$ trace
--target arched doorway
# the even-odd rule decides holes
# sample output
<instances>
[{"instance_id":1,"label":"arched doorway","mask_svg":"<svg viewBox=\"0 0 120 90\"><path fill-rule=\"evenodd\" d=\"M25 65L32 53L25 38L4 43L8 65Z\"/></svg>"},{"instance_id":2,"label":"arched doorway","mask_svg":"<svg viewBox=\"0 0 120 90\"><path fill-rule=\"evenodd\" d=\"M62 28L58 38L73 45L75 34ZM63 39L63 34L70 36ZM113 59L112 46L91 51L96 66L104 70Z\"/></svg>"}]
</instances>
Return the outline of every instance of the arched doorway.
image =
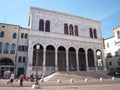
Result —
<instances>
[{"instance_id":1,"label":"arched doorway","mask_svg":"<svg viewBox=\"0 0 120 90\"><path fill-rule=\"evenodd\" d=\"M46 48L46 66L49 67L55 67L55 49L52 45L48 45Z\"/></svg>"},{"instance_id":2,"label":"arched doorway","mask_svg":"<svg viewBox=\"0 0 120 90\"><path fill-rule=\"evenodd\" d=\"M64 47L62 46L61 45L58 49L58 71L66 71L66 52Z\"/></svg>"},{"instance_id":3,"label":"arched doorway","mask_svg":"<svg viewBox=\"0 0 120 90\"><path fill-rule=\"evenodd\" d=\"M76 59L76 53L74 48L72 47L70 47L68 52L69 62L69 71L76 71L77 70Z\"/></svg>"},{"instance_id":4,"label":"arched doorway","mask_svg":"<svg viewBox=\"0 0 120 90\"><path fill-rule=\"evenodd\" d=\"M11 59L7 58L1 58L0 61L0 78L3 78L4 76L4 71L7 71L14 72L14 66L15 68L14 63Z\"/></svg>"},{"instance_id":5,"label":"arched doorway","mask_svg":"<svg viewBox=\"0 0 120 90\"><path fill-rule=\"evenodd\" d=\"M103 70L103 63L102 52L100 50L96 50L96 56L97 66L98 70Z\"/></svg>"},{"instance_id":6,"label":"arched doorway","mask_svg":"<svg viewBox=\"0 0 120 90\"><path fill-rule=\"evenodd\" d=\"M93 50L92 49L88 49L87 55L88 57L88 65L89 69L93 69L94 66L95 68L94 56Z\"/></svg>"},{"instance_id":7,"label":"arched doorway","mask_svg":"<svg viewBox=\"0 0 120 90\"><path fill-rule=\"evenodd\" d=\"M38 66L38 70L42 70L43 62L43 46L41 45L40 44L40 48L38 52L38 65L37 63ZM33 50L33 63L32 64L34 70L36 66L36 56L37 58L36 53L36 45L34 45Z\"/></svg>"},{"instance_id":8,"label":"arched doorway","mask_svg":"<svg viewBox=\"0 0 120 90\"><path fill-rule=\"evenodd\" d=\"M79 63L79 70L81 71L85 71L86 69L86 64L85 51L83 48L80 48L78 51Z\"/></svg>"}]
</instances>

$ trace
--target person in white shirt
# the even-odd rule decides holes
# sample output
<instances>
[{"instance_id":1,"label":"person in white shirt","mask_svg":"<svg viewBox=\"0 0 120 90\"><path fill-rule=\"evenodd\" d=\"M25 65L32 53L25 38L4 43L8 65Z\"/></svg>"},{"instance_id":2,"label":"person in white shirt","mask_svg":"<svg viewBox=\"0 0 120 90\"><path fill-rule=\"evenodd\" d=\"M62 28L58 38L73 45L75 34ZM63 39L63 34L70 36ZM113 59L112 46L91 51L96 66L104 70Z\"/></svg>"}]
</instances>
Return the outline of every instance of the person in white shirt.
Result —
<instances>
[{"instance_id":1,"label":"person in white shirt","mask_svg":"<svg viewBox=\"0 0 120 90\"><path fill-rule=\"evenodd\" d=\"M13 73L11 73L10 79L10 83L13 83L14 77L15 79L15 74Z\"/></svg>"}]
</instances>

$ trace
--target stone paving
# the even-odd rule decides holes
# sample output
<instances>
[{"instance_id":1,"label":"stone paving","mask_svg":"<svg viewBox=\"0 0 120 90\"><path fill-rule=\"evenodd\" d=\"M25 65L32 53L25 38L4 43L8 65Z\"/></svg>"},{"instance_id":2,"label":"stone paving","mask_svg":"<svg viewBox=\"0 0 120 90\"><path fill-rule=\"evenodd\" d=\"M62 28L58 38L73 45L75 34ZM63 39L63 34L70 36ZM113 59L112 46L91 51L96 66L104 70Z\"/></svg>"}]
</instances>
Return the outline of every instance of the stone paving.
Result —
<instances>
[{"instance_id":1,"label":"stone paving","mask_svg":"<svg viewBox=\"0 0 120 90\"><path fill-rule=\"evenodd\" d=\"M56 74L50 79L46 82L40 82L39 80L40 88L42 90L103 90L101 89L110 90L120 90L120 78L116 78L114 79L110 77L111 78L103 78L103 79L90 77L88 78L87 76L88 79L85 83L85 81L86 76L84 75L85 77L81 76L77 76L73 74L65 74L61 73L63 74ZM25 81L23 82L23 86L21 87L20 88L18 80L14 80L13 84L7 84L7 80L3 79L0 79L0 90L9 90L7 89L12 90L33 90L32 85L34 85L35 82ZM73 81L71 82L70 78L71 79L72 77ZM60 79L60 81L58 84L58 79Z\"/></svg>"},{"instance_id":2,"label":"stone paving","mask_svg":"<svg viewBox=\"0 0 120 90\"><path fill-rule=\"evenodd\" d=\"M57 90L81 90L79 89L84 90L97 90L95 89L100 90L104 89L107 90L120 90L120 78L118 78L114 80L110 79L106 79L102 81L96 80L92 80L85 83L84 81L78 82L80 83L76 82L78 83L72 82L74 83L66 82L57 83L57 80L56 83L51 83L47 82L41 83L40 81L40 89L43 90L54 90L52 89ZM19 85L19 81L18 83L15 79L13 84L8 84L7 85L6 80L2 79L0 79L0 90L9 90L7 89L12 90L33 90L32 86L34 83L35 82L25 81L23 83L23 87L20 87Z\"/></svg>"},{"instance_id":3,"label":"stone paving","mask_svg":"<svg viewBox=\"0 0 120 90\"><path fill-rule=\"evenodd\" d=\"M107 84L109 85L89 85L75 86L70 85L72 86L44 86L46 87L42 86L40 88L40 90L104 90L102 89L107 90L120 90L120 84L109 84L111 85ZM0 87L0 90L9 90L7 89L12 90L35 90L31 87Z\"/></svg>"}]
</instances>

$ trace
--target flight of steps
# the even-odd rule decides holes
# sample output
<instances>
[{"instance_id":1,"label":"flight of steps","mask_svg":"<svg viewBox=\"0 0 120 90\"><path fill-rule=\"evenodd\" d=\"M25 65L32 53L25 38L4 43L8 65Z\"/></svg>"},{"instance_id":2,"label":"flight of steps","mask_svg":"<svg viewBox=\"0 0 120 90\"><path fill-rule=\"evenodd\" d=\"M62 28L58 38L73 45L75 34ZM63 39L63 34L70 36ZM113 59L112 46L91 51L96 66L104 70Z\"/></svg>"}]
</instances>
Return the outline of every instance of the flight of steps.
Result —
<instances>
[{"instance_id":1,"label":"flight of steps","mask_svg":"<svg viewBox=\"0 0 120 90\"><path fill-rule=\"evenodd\" d=\"M58 72L48 80L47 83L57 83L58 80L61 80L62 83L70 83L70 79L72 79L74 83L75 81L76 83L82 81L84 81L86 77L88 80L97 80L101 77L105 79L112 78L105 73L103 72L68 72L70 73L64 72Z\"/></svg>"}]
</instances>

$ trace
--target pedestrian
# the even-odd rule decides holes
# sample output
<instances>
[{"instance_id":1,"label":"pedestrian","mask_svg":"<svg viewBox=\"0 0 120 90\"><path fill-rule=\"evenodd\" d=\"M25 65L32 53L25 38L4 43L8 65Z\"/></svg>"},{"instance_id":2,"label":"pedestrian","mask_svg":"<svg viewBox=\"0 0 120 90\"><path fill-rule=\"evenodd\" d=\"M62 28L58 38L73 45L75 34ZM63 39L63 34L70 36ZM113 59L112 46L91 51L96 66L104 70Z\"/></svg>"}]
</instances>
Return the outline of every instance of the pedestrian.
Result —
<instances>
[{"instance_id":1,"label":"pedestrian","mask_svg":"<svg viewBox=\"0 0 120 90\"><path fill-rule=\"evenodd\" d=\"M15 79L15 74L13 73L11 73L10 78L10 83L13 83L14 77Z\"/></svg>"},{"instance_id":2,"label":"pedestrian","mask_svg":"<svg viewBox=\"0 0 120 90\"><path fill-rule=\"evenodd\" d=\"M39 81L44 82L44 75L46 74L42 73L41 76L41 80Z\"/></svg>"},{"instance_id":3,"label":"pedestrian","mask_svg":"<svg viewBox=\"0 0 120 90\"><path fill-rule=\"evenodd\" d=\"M19 83L20 81L20 86L23 86L23 83L24 77L22 73L19 77L20 79Z\"/></svg>"},{"instance_id":4,"label":"pedestrian","mask_svg":"<svg viewBox=\"0 0 120 90\"><path fill-rule=\"evenodd\" d=\"M34 82L34 79L33 74L31 74L30 79L31 82Z\"/></svg>"}]
</instances>

